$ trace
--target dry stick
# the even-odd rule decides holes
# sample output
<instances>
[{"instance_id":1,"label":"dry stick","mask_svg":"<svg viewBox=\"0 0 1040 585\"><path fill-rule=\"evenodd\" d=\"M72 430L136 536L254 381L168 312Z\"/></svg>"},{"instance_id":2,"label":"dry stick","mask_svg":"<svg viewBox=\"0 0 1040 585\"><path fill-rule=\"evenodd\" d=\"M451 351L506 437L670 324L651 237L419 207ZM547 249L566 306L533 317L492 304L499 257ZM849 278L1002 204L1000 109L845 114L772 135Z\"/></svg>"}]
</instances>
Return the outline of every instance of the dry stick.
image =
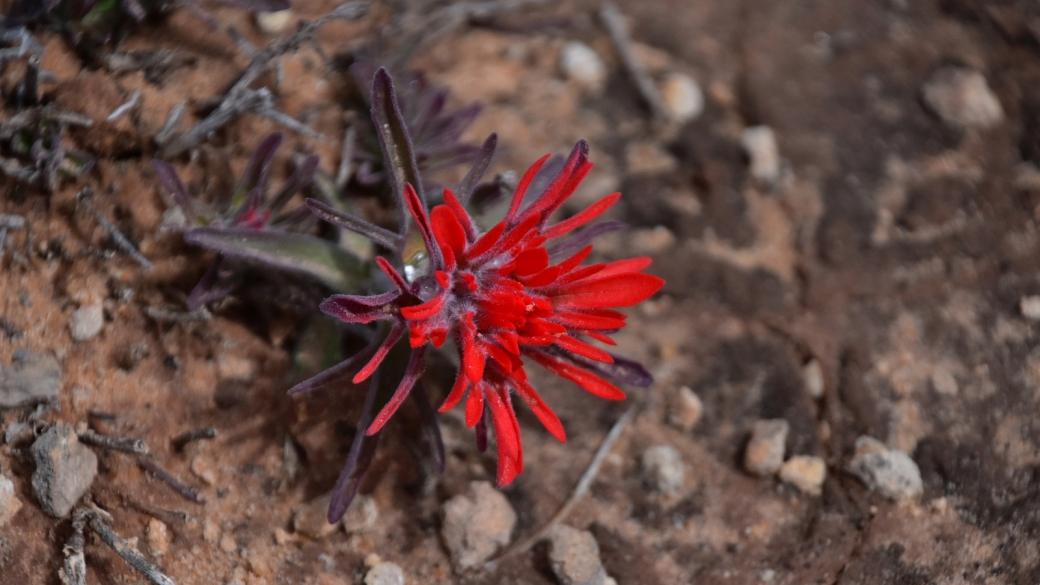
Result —
<instances>
[{"instance_id":1,"label":"dry stick","mask_svg":"<svg viewBox=\"0 0 1040 585\"><path fill-rule=\"evenodd\" d=\"M76 432L79 440L86 444L102 448L137 454L145 455L149 453L149 449L146 443L142 439L123 438L104 435L88 429Z\"/></svg>"},{"instance_id":2,"label":"dry stick","mask_svg":"<svg viewBox=\"0 0 1040 585\"><path fill-rule=\"evenodd\" d=\"M151 270L153 267L152 263L139 252L134 244L124 235L95 208L88 202L89 190L86 188L77 195L77 202L91 213L95 220L112 238L117 247L133 259L139 264L147 270Z\"/></svg>"},{"instance_id":3,"label":"dry stick","mask_svg":"<svg viewBox=\"0 0 1040 585\"><path fill-rule=\"evenodd\" d=\"M351 177L353 171L352 164L356 143L356 130L355 125L350 121L345 131L341 152L341 158L336 177L336 185L341 191L345 188Z\"/></svg>"},{"instance_id":4,"label":"dry stick","mask_svg":"<svg viewBox=\"0 0 1040 585\"><path fill-rule=\"evenodd\" d=\"M184 498L195 503L201 504L205 503L204 499L196 492L186 485L175 478L152 460L146 457L139 457L138 462L139 466L150 472L156 477L168 485Z\"/></svg>"},{"instance_id":5,"label":"dry stick","mask_svg":"<svg viewBox=\"0 0 1040 585\"><path fill-rule=\"evenodd\" d=\"M497 564L512 556L525 552L540 540L558 523L564 519L588 490L595 478L603 462L615 443L634 416L636 408L633 404L613 426L604 438L595 455L569 497L543 527L525 540L510 547L494 559L485 564L485 570L493 570Z\"/></svg>"},{"instance_id":6,"label":"dry stick","mask_svg":"<svg viewBox=\"0 0 1040 585\"><path fill-rule=\"evenodd\" d=\"M84 532L86 521L85 515L77 511L72 520L73 533L69 538L63 550L64 559L61 577L61 581L67 585L87 585L86 576L86 566L84 552L85 539Z\"/></svg>"},{"instance_id":7,"label":"dry stick","mask_svg":"<svg viewBox=\"0 0 1040 585\"><path fill-rule=\"evenodd\" d=\"M191 516L184 511L170 510L150 506L134 500L128 497L124 499L128 505L139 512L163 521L168 524L177 523L185 523L191 520Z\"/></svg>"},{"instance_id":8,"label":"dry stick","mask_svg":"<svg viewBox=\"0 0 1040 585\"><path fill-rule=\"evenodd\" d=\"M532 7L554 4L555 0L491 0L487 1L465 2L449 5L421 18L417 24L422 28L422 42L427 43L437 38L445 35L454 29L473 21L488 20L497 15L513 12Z\"/></svg>"},{"instance_id":9,"label":"dry stick","mask_svg":"<svg viewBox=\"0 0 1040 585\"><path fill-rule=\"evenodd\" d=\"M163 126L154 138L155 143L160 146L168 142L179 125L184 115L186 107L186 102L182 101L174 106L169 113L167 118Z\"/></svg>"},{"instance_id":10,"label":"dry stick","mask_svg":"<svg viewBox=\"0 0 1040 585\"><path fill-rule=\"evenodd\" d=\"M172 443L175 449L179 451L183 449L188 443L199 440L216 438L218 434L216 427L207 427L205 428L195 429L187 431L173 438Z\"/></svg>"},{"instance_id":11,"label":"dry stick","mask_svg":"<svg viewBox=\"0 0 1040 585\"><path fill-rule=\"evenodd\" d=\"M133 109L137 107L140 102L142 94L139 89L134 92L129 100L115 109L106 119L107 122L111 123L116 121L123 116L128 113Z\"/></svg>"},{"instance_id":12,"label":"dry stick","mask_svg":"<svg viewBox=\"0 0 1040 585\"><path fill-rule=\"evenodd\" d=\"M667 122L670 118L667 108L650 75L632 50L627 27L623 17L616 7L610 3L605 3L598 14L625 68L643 99L647 102L655 119L661 122Z\"/></svg>"},{"instance_id":13,"label":"dry stick","mask_svg":"<svg viewBox=\"0 0 1040 585\"><path fill-rule=\"evenodd\" d=\"M159 322L184 323L209 321L212 317L212 313L207 309L204 306L189 312L183 312L173 311L157 307L150 306L145 308L146 315Z\"/></svg>"},{"instance_id":14,"label":"dry stick","mask_svg":"<svg viewBox=\"0 0 1040 585\"><path fill-rule=\"evenodd\" d=\"M77 519L85 519L89 527L109 546L130 565L155 585L175 585L174 581L146 559L128 543L119 537L110 526L106 524L98 513L86 508L80 508L75 513Z\"/></svg>"}]
</instances>

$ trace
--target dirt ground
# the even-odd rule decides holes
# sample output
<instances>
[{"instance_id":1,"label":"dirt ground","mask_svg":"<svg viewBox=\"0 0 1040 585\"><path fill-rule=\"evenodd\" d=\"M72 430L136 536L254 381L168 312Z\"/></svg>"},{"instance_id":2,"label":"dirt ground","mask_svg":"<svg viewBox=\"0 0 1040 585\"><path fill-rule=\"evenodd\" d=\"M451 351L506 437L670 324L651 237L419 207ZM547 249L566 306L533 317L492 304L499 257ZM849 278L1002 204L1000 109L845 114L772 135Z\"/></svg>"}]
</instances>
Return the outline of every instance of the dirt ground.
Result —
<instances>
[{"instance_id":1,"label":"dirt ground","mask_svg":"<svg viewBox=\"0 0 1040 585\"><path fill-rule=\"evenodd\" d=\"M619 0L640 60L657 80L675 71L693 76L705 93L704 113L689 123L665 129L654 123L589 1L520 10L456 29L424 46L412 65L452 91L457 104L481 101L486 107L466 136L475 143L498 131L501 148L491 171L522 170L546 152L565 153L581 137L590 141L595 168L576 197L584 203L619 189L625 195L613 215L631 229L600 239L599 258L653 255L651 271L668 281L661 294L635 309L617 337L622 353L642 360L657 378L651 389L628 389L628 403L603 402L550 375L535 375L536 385L567 427L569 441L559 445L528 412L521 413L526 470L504 493L519 516L514 541L536 531L568 496L606 432L632 402L640 409L566 523L595 535L607 573L620 584L1040 583L1040 327L1022 300L1040 293L1040 8L1026 0L901 0ZM408 584L557 583L542 544L488 572L456 573L441 538L442 504L475 480L494 480L494 451L480 454L459 414L441 415L448 460L444 476L428 479L409 411L391 423L364 487L378 508L378 521L367 530L310 538L293 532L293 511L331 489L351 444L361 393L347 390L289 398L285 391L305 374L292 361L304 316L246 301L226 303L205 322L173 323L149 316L148 310L183 311L186 296L213 258L159 227L171 203L152 172L153 142L176 103L205 103L222 95L250 61L230 37L182 9L161 22L145 24L123 41L119 51L176 50L181 57L161 71L118 72L84 63L60 36L41 31L44 97L96 121L92 128L70 131L68 142L98 158L96 169L50 194L3 178L0 213L24 216L29 228L10 232L0 266L0 365L23 349L56 355L63 373L57 407L5 409L0 424L65 422L148 442L154 460L203 496L204 504L190 502L140 468L132 455L102 450L89 499L112 514L115 532L129 539L179 584L361 584L371 552L402 566ZM325 135L310 139L255 115L242 115L190 155L170 159L192 187L201 188L242 167L264 134L285 132L278 173L293 152L317 153L330 173L339 161L346 74L338 67L392 19L391 3L375 3L361 20L330 22L318 35L331 67L310 47L283 57L277 107ZM31 439L0 445L0 473L12 480L22 509L0 530L0 583L56 585L71 522L46 515L33 496ZM786 454L822 456L828 472L819 497L743 470L744 449L754 421L780 418L790 423ZM977 70L1000 102L1001 117L985 127L952 124L929 106L922 89L943 66ZM891 502L847 472L857 438L866 434L912 456L924 481L922 496ZM644 450L664 443L680 452L686 479L677 494L648 490L639 461ZM608 65L605 88L587 90L559 72L560 50L571 39L590 45ZM740 139L745 128L762 125L774 130L782 162L774 182L754 177ZM144 579L93 535L87 539L88 584L144 583ZM113 246L110 236L75 199L82 185L93 186L92 202L155 266L148 272ZM101 302L105 321L99 337L77 343L69 334L73 311ZM689 432L668 423L683 385L703 401L703 417ZM211 15L261 47L269 40L242 9L215 8ZM327 0L293 0L295 16L313 19L336 6ZM175 449L170 438L211 425L219 437ZM145 531L153 517L169 526L169 544L159 555ZM809 395L802 370L815 359L823 374L823 396ZM139 89L143 100L136 113L109 124L105 118ZM11 92L26 67L17 59L5 66L0 84ZM435 400L449 389L450 371L430 381ZM204 115L189 107L182 130Z\"/></svg>"}]
</instances>

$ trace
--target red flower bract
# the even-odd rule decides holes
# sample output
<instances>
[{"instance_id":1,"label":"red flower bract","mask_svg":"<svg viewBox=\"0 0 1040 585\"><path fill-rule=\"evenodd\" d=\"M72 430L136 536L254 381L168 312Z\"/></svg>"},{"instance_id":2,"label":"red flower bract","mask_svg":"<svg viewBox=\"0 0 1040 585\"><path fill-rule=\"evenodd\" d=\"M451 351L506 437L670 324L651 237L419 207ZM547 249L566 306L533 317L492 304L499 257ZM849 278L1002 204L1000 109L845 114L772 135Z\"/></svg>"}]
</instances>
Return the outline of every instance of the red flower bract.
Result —
<instances>
[{"instance_id":1,"label":"red flower bract","mask_svg":"<svg viewBox=\"0 0 1040 585\"><path fill-rule=\"evenodd\" d=\"M625 393L589 369L593 362L612 364L614 356L589 343L587 339L613 345L609 334L625 326L625 315L612 308L630 306L647 299L662 287L663 279L640 272L650 264L650 258L639 258L582 266L592 249L589 245L558 261L553 254L566 247L546 248L545 244L597 218L619 199L620 193L608 196L571 218L549 226L548 220L576 189L593 165L587 160L588 144L581 140L545 191L524 210L520 209L528 189L548 155L529 168L517 187L505 218L483 235L450 189L444 191L444 202L428 214L412 187L406 184L405 198L430 256L431 272L410 285L384 258L376 261L398 290L375 296L336 295L323 302L321 310L346 322L365 323L380 319L394 320L391 332L353 379L356 384L368 378L406 331L413 351L406 373L391 399L374 418L366 434L377 433L402 403L422 373L426 344L439 347L452 335L460 353L461 366L455 383L439 411L446 411L465 399L466 425L477 428L479 446L485 447L488 414L498 443L498 485L507 485L524 469L519 428L512 401L515 392L554 437L565 442L563 424L527 380L523 356L603 399L622 400Z\"/></svg>"}]
</instances>

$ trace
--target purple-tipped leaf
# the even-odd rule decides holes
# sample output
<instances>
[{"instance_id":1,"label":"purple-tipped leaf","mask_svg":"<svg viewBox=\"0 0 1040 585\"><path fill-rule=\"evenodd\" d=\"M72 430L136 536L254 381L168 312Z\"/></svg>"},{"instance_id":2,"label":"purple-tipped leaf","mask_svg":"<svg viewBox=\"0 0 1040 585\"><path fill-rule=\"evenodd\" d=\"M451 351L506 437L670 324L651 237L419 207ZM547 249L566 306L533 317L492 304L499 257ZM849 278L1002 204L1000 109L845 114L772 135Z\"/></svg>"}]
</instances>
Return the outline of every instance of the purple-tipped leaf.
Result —
<instances>
[{"instance_id":1,"label":"purple-tipped leaf","mask_svg":"<svg viewBox=\"0 0 1040 585\"><path fill-rule=\"evenodd\" d=\"M486 410L475 425L475 435L477 450L482 453L486 451L488 443L487 421L488 415ZM482 391L474 388L469 391Z\"/></svg>"},{"instance_id":2,"label":"purple-tipped leaf","mask_svg":"<svg viewBox=\"0 0 1040 585\"><path fill-rule=\"evenodd\" d=\"M218 259L191 291L186 303L189 310L193 311L207 304L223 299L233 292L237 285L235 281L228 278L233 274L230 270L226 272L221 269L222 262Z\"/></svg>"},{"instance_id":3,"label":"purple-tipped leaf","mask_svg":"<svg viewBox=\"0 0 1040 585\"><path fill-rule=\"evenodd\" d=\"M369 343L364 349L333 367L327 369L314 376L295 385L288 391L289 395L301 394L324 388L330 385L350 378L360 366L363 360L367 360L381 343L382 340L379 335L374 335Z\"/></svg>"},{"instance_id":4,"label":"purple-tipped leaf","mask_svg":"<svg viewBox=\"0 0 1040 585\"><path fill-rule=\"evenodd\" d=\"M420 416L420 423L422 432L430 448L435 467L439 474L443 474L446 460L443 441L435 411L432 406L426 390L420 379L415 385L410 395L416 403Z\"/></svg>"},{"instance_id":5,"label":"purple-tipped leaf","mask_svg":"<svg viewBox=\"0 0 1040 585\"><path fill-rule=\"evenodd\" d=\"M276 194L271 199L267 207L269 209L277 213L296 194L308 186L314 179L320 160L317 155L311 155L307 157L298 165L293 173Z\"/></svg>"},{"instance_id":6,"label":"purple-tipped leaf","mask_svg":"<svg viewBox=\"0 0 1040 585\"><path fill-rule=\"evenodd\" d=\"M392 291L384 294L369 296L347 295L334 295L324 300L319 307L321 311L345 323L367 323L377 320L389 319L393 316L384 309L387 304L397 299L402 293L398 291Z\"/></svg>"},{"instance_id":7,"label":"purple-tipped leaf","mask_svg":"<svg viewBox=\"0 0 1040 585\"><path fill-rule=\"evenodd\" d=\"M376 243L390 249L399 249L402 238L397 234L364 220L339 211L320 201L313 199L308 199L305 204L315 216L327 222L347 230L364 236Z\"/></svg>"},{"instance_id":8,"label":"purple-tipped leaf","mask_svg":"<svg viewBox=\"0 0 1040 585\"><path fill-rule=\"evenodd\" d=\"M193 228L183 234L187 242L233 257L239 258L278 269L311 276L335 290L356 290L362 287L367 279L367 266L357 258L331 242L304 234L244 228Z\"/></svg>"},{"instance_id":9,"label":"purple-tipped leaf","mask_svg":"<svg viewBox=\"0 0 1040 585\"><path fill-rule=\"evenodd\" d=\"M243 174L235 188L234 195L231 202L231 209L240 211L246 202L247 195L259 187L262 191L269 173L272 160L275 152L282 142L282 135L276 132L265 137L254 152Z\"/></svg>"},{"instance_id":10,"label":"purple-tipped leaf","mask_svg":"<svg viewBox=\"0 0 1040 585\"><path fill-rule=\"evenodd\" d=\"M412 140L402 115L397 96L389 74L385 68L379 68L374 77L372 95L372 116L386 164L386 172L399 208L400 228L403 234L409 231L408 227L410 223L408 209L404 196L404 184L412 184L425 208L426 204L421 178L416 162Z\"/></svg>"},{"instance_id":11,"label":"purple-tipped leaf","mask_svg":"<svg viewBox=\"0 0 1040 585\"><path fill-rule=\"evenodd\" d=\"M555 244L547 249L551 262L569 257L581 250L590 244L592 240L601 235L612 232L626 229L627 225L619 221L605 221L585 228L575 233L566 239Z\"/></svg>"},{"instance_id":12,"label":"purple-tipped leaf","mask_svg":"<svg viewBox=\"0 0 1040 585\"><path fill-rule=\"evenodd\" d=\"M290 0L215 0L217 3L240 8L253 12L276 12L286 10L292 7Z\"/></svg>"},{"instance_id":13,"label":"purple-tipped leaf","mask_svg":"<svg viewBox=\"0 0 1040 585\"><path fill-rule=\"evenodd\" d=\"M152 166L161 184L173 197L184 213L187 219L194 225L196 216L195 216L193 204L186 187L180 178L176 170L169 164L164 161L158 160L152 160Z\"/></svg>"},{"instance_id":14,"label":"purple-tipped leaf","mask_svg":"<svg viewBox=\"0 0 1040 585\"><path fill-rule=\"evenodd\" d=\"M378 371L371 379L370 388L366 396L362 413L347 461L333 489L327 518L331 525L340 521L357 493L364 476L372 462L379 440L379 433L368 435L367 431L374 407L376 397L379 392L379 376Z\"/></svg>"},{"instance_id":15,"label":"purple-tipped leaf","mask_svg":"<svg viewBox=\"0 0 1040 585\"><path fill-rule=\"evenodd\" d=\"M456 194L460 202L464 205L468 204L469 200L472 195L474 190L486 172L493 157L497 144L497 133L491 133L481 146L477 154L475 162L470 170L458 186Z\"/></svg>"},{"instance_id":16,"label":"purple-tipped leaf","mask_svg":"<svg viewBox=\"0 0 1040 585\"><path fill-rule=\"evenodd\" d=\"M376 416L368 430L368 434L378 433L386 424L407 397L423 372L425 365L425 346L412 349L411 355L403 377L393 395Z\"/></svg>"},{"instance_id":17,"label":"purple-tipped leaf","mask_svg":"<svg viewBox=\"0 0 1040 585\"><path fill-rule=\"evenodd\" d=\"M619 382L642 388L646 388L653 384L653 375L640 363L629 358L608 352L613 359L613 363L605 363L592 361L564 350L553 349L552 353L569 360L592 372L612 379Z\"/></svg>"}]
</instances>

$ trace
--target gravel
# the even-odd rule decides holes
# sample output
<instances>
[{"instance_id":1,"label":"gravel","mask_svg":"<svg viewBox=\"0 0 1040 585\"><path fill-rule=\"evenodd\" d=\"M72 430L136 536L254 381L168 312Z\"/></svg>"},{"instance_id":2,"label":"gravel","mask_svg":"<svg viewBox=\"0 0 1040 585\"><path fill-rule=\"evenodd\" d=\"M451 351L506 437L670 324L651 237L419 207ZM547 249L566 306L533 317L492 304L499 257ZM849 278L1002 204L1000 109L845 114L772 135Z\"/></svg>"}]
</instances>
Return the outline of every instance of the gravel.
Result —
<instances>
[{"instance_id":1,"label":"gravel","mask_svg":"<svg viewBox=\"0 0 1040 585\"><path fill-rule=\"evenodd\" d=\"M13 363L8 367L0 366L0 408L9 408L29 405L54 400L59 396L62 378L62 368L56 359L50 354L40 354L25 350L15 352Z\"/></svg>"},{"instance_id":2,"label":"gravel","mask_svg":"<svg viewBox=\"0 0 1040 585\"><path fill-rule=\"evenodd\" d=\"M689 431L693 429L700 420L703 414L703 404L701 400L694 391L685 385L679 389L672 402L671 408L669 412L668 422L675 427L683 431Z\"/></svg>"},{"instance_id":3,"label":"gravel","mask_svg":"<svg viewBox=\"0 0 1040 585\"><path fill-rule=\"evenodd\" d=\"M13 482L7 476L0 475L0 527L6 525L21 509L22 505L15 491Z\"/></svg>"},{"instance_id":4,"label":"gravel","mask_svg":"<svg viewBox=\"0 0 1040 585\"><path fill-rule=\"evenodd\" d=\"M73 313L70 326L70 331L72 338L76 341L87 341L93 339L98 336L104 325L103 307L99 304L94 304L81 307Z\"/></svg>"},{"instance_id":5,"label":"gravel","mask_svg":"<svg viewBox=\"0 0 1040 585\"><path fill-rule=\"evenodd\" d=\"M822 367L818 360L812 359L804 366L802 371L803 383L807 393L812 399L817 400L823 397L825 388Z\"/></svg>"},{"instance_id":6,"label":"gravel","mask_svg":"<svg viewBox=\"0 0 1040 585\"><path fill-rule=\"evenodd\" d=\"M45 512L55 517L65 517L79 500L89 489L97 473L97 458L91 450L80 443L73 428L68 425L59 424L53 426L36 440L32 447L32 451L36 464L31 483L35 494Z\"/></svg>"},{"instance_id":7,"label":"gravel","mask_svg":"<svg viewBox=\"0 0 1040 585\"><path fill-rule=\"evenodd\" d=\"M336 530L338 524L330 524L327 518L331 497L330 493L314 499L300 506L296 511L293 518L293 527L296 533L315 539L324 537Z\"/></svg>"},{"instance_id":8,"label":"gravel","mask_svg":"<svg viewBox=\"0 0 1040 585\"><path fill-rule=\"evenodd\" d=\"M374 499L367 495L360 494L355 497L350 506L347 510L341 522L346 532L350 534L364 531L373 527L376 523L379 516L379 512Z\"/></svg>"},{"instance_id":9,"label":"gravel","mask_svg":"<svg viewBox=\"0 0 1040 585\"><path fill-rule=\"evenodd\" d=\"M751 436L745 452L744 463L746 470L754 474L762 476L772 475L779 470L784 461L785 445L789 429L789 423L783 419L757 420L752 429Z\"/></svg>"},{"instance_id":10,"label":"gravel","mask_svg":"<svg viewBox=\"0 0 1040 585\"><path fill-rule=\"evenodd\" d=\"M593 91L601 91L605 85L607 77L607 68L603 61L595 51L583 43L575 41L570 41L565 44L561 50L560 57L560 70L567 79L576 83L583 87Z\"/></svg>"},{"instance_id":11,"label":"gravel","mask_svg":"<svg viewBox=\"0 0 1040 585\"><path fill-rule=\"evenodd\" d=\"M684 467L680 454L672 445L663 444L651 447L642 454L641 461L643 480L650 488L656 491L668 494L673 494L681 491L684 481Z\"/></svg>"},{"instance_id":12,"label":"gravel","mask_svg":"<svg viewBox=\"0 0 1040 585\"><path fill-rule=\"evenodd\" d=\"M566 525L557 524L548 535L550 544L549 559L553 571L561 585L605 585L607 575L600 558L600 550L594 537L590 532L576 529Z\"/></svg>"},{"instance_id":13,"label":"gravel","mask_svg":"<svg viewBox=\"0 0 1040 585\"><path fill-rule=\"evenodd\" d=\"M163 556L168 551L170 543L170 532L168 526L163 522L155 518L151 518L146 526L145 535L148 548L152 555L157 556Z\"/></svg>"},{"instance_id":14,"label":"gravel","mask_svg":"<svg viewBox=\"0 0 1040 585\"><path fill-rule=\"evenodd\" d=\"M404 574L400 566L394 563L388 562L380 562L369 570L364 579L365 585L404 585Z\"/></svg>"},{"instance_id":15,"label":"gravel","mask_svg":"<svg viewBox=\"0 0 1040 585\"><path fill-rule=\"evenodd\" d=\"M826 464L822 458L813 456L795 456L784 462L779 471L779 478L786 483L793 485L802 492L808 495L815 496L821 495L823 483L826 477Z\"/></svg>"},{"instance_id":16,"label":"gravel","mask_svg":"<svg viewBox=\"0 0 1040 585\"><path fill-rule=\"evenodd\" d=\"M924 85L922 90L925 103L948 125L960 128L989 128L1003 121L1004 113L999 100L989 87L985 77L978 71L961 67L943 67L935 72Z\"/></svg>"},{"instance_id":17,"label":"gravel","mask_svg":"<svg viewBox=\"0 0 1040 585\"><path fill-rule=\"evenodd\" d=\"M750 161L750 174L758 182L769 185L775 184L780 179L780 157L775 134L769 126L756 126L747 128L742 132L741 143Z\"/></svg>"},{"instance_id":18,"label":"gravel","mask_svg":"<svg viewBox=\"0 0 1040 585\"><path fill-rule=\"evenodd\" d=\"M451 555L453 564L460 571L480 566L494 555L499 548L508 544L517 519L516 513L504 495L487 482L471 482L467 492L453 497L443 504L444 521L442 527L442 536Z\"/></svg>"},{"instance_id":19,"label":"gravel","mask_svg":"<svg viewBox=\"0 0 1040 585\"><path fill-rule=\"evenodd\" d=\"M1040 321L1040 295L1034 295L1030 296L1025 296L1020 299L1020 311L1025 318L1034 321Z\"/></svg>"},{"instance_id":20,"label":"gravel","mask_svg":"<svg viewBox=\"0 0 1040 585\"><path fill-rule=\"evenodd\" d=\"M891 449L876 439L866 436L860 436L856 442L856 451L847 469L872 490L879 492L887 498L895 501L917 498L923 493L923 483L918 466L905 452Z\"/></svg>"},{"instance_id":21,"label":"gravel","mask_svg":"<svg viewBox=\"0 0 1040 585\"><path fill-rule=\"evenodd\" d=\"M671 119L679 123L685 123L697 119L704 110L705 102L704 94L696 81L690 76L680 73L671 73L659 84L659 89L662 99Z\"/></svg>"}]
</instances>

